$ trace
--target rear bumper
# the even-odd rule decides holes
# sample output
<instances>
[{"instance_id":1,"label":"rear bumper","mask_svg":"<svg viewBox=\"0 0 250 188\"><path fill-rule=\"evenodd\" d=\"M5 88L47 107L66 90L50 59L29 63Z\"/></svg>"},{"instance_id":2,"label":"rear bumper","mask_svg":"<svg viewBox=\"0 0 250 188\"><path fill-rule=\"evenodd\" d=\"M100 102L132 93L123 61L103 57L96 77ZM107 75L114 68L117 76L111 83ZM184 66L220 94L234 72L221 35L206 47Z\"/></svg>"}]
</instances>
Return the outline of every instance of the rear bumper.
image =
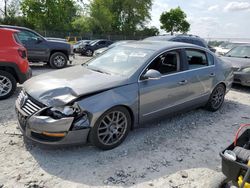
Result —
<instances>
[{"instance_id":1,"label":"rear bumper","mask_svg":"<svg viewBox=\"0 0 250 188\"><path fill-rule=\"evenodd\" d=\"M32 77L32 71L30 67L26 73L20 73L18 76L19 80L18 80L20 84L24 83L25 81Z\"/></svg>"},{"instance_id":2,"label":"rear bumper","mask_svg":"<svg viewBox=\"0 0 250 188\"><path fill-rule=\"evenodd\" d=\"M90 129L90 128L83 129L79 130L70 130L73 120L73 118L65 118L57 120L47 116L38 116L39 112L29 117L21 110L17 101L15 106L18 119L18 124L21 131L25 137L33 141L41 144L50 145L66 145L83 144L87 142L88 136ZM62 134L59 136L55 136L55 134Z\"/></svg>"},{"instance_id":3,"label":"rear bumper","mask_svg":"<svg viewBox=\"0 0 250 188\"><path fill-rule=\"evenodd\" d=\"M243 85L244 86L250 86L250 73L238 72L234 72L234 83Z\"/></svg>"}]
</instances>

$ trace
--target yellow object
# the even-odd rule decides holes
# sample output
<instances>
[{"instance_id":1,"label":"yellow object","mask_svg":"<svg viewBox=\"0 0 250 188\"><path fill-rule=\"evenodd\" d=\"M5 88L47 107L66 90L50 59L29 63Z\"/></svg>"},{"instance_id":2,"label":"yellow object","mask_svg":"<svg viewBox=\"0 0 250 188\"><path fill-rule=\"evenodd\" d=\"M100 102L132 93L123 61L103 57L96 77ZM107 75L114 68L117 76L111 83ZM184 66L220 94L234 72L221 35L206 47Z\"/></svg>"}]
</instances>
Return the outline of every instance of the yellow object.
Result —
<instances>
[{"instance_id":1,"label":"yellow object","mask_svg":"<svg viewBox=\"0 0 250 188\"><path fill-rule=\"evenodd\" d=\"M239 187L240 187L242 183L244 178L242 177L244 176L239 176L238 179L238 183ZM246 182L244 186L244 188L250 188L250 183L248 183ZM249 167L250 165L250 159L247 164Z\"/></svg>"},{"instance_id":2,"label":"yellow object","mask_svg":"<svg viewBox=\"0 0 250 188\"><path fill-rule=\"evenodd\" d=\"M238 179L238 183L239 187L240 187L243 181L243 176L239 176ZM244 188L250 188L250 184L246 182L244 186Z\"/></svg>"}]
</instances>

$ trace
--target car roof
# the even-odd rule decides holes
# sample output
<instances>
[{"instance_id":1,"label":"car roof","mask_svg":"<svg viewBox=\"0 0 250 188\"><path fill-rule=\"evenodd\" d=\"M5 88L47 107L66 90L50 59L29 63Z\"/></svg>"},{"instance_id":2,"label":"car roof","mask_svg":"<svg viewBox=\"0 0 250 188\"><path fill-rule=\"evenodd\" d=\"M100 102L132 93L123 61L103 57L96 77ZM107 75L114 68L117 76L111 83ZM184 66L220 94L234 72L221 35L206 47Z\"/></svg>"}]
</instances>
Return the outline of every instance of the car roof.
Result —
<instances>
[{"instance_id":1,"label":"car roof","mask_svg":"<svg viewBox=\"0 0 250 188\"><path fill-rule=\"evenodd\" d=\"M141 40L143 41L138 41L130 43L126 43L119 46L122 46L134 48L147 49L155 51L159 51L164 50L170 48L168 49L175 48L181 48L185 47L198 48L203 49L202 47L195 45L187 43L178 42L164 41L147 41Z\"/></svg>"},{"instance_id":2,"label":"car roof","mask_svg":"<svg viewBox=\"0 0 250 188\"><path fill-rule=\"evenodd\" d=\"M19 32L18 30L6 28L0 28L0 31L6 31L14 33Z\"/></svg>"},{"instance_id":3,"label":"car roof","mask_svg":"<svg viewBox=\"0 0 250 188\"><path fill-rule=\"evenodd\" d=\"M37 34L38 35L43 38L44 38L44 37L35 31L31 29L24 27L17 26L7 25L0 25L0 28L5 28L19 30L23 30L30 31Z\"/></svg>"}]
</instances>

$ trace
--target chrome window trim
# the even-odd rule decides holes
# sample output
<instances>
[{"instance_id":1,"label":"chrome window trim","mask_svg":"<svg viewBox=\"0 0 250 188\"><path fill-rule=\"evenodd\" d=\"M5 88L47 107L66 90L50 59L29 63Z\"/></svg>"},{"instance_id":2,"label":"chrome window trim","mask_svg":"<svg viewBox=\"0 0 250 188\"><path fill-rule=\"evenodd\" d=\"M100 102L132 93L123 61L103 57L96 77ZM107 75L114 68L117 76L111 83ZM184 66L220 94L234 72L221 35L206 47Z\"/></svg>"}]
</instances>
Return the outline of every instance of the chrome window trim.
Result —
<instances>
[{"instance_id":1,"label":"chrome window trim","mask_svg":"<svg viewBox=\"0 0 250 188\"><path fill-rule=\"evenodd\" d=\"M152 62L159 56L165 53L175 50L181 50L190 49L201 50L207 53L209 53L207 49L202 49L194 47L184 47L182 48L172 48L164 51L159 54L150 61L141 72L138 79L138 83L139 82L149 81L147 80L149 79L143 80L140 79L143 73ZM206 69L208 68L215 67L215 61L213 65L209 65L205 67L202 67L194 69L186 70L179 72L172 73L161 76L161 78L162 78L178 74L182 73L191 72L189 71L194 71L202 69ZM210 53L213 57L215 56Z\"/></svg>"}]
</instances>

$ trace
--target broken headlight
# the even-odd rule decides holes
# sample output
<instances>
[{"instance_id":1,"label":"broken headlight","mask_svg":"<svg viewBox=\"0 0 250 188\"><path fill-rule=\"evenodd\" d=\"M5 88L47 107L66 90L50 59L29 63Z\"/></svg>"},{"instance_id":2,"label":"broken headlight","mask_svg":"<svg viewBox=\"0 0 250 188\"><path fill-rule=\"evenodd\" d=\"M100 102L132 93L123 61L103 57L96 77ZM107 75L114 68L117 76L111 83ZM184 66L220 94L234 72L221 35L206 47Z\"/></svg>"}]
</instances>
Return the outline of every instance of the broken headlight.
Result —
<instances>
[{"instance_id":1,"label":"broken headlight","mask_svg":"<svg viewBox=\"0 0 250 188\"><path fill-rule=\"evenodd\" d=\"M74 119L72 127L73 130L78 130L86 128L88 128L90 123L89 122L89 117L87 112L83 112L76 103L75 104L71 106L57 107L53 107L47 110L47 115L55 119L59 119L69 117L74 117Z\"/></svg>"}]
</instances>

